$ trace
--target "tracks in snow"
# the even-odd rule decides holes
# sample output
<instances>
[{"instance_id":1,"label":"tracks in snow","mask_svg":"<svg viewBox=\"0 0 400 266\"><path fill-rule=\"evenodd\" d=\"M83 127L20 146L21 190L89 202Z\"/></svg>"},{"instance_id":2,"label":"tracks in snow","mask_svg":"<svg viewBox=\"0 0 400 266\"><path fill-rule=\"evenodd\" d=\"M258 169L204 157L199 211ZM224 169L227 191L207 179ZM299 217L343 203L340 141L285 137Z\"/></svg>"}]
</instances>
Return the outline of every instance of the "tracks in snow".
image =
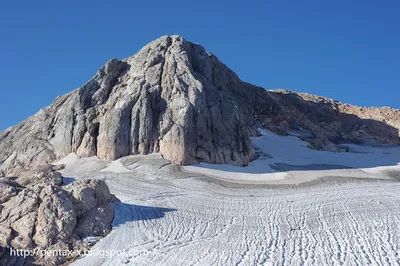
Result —
<instances>
[{"instance_id":1,"label":"tracks in snow","mask_svg":"<svg viewBox=\"0 0 400 266\"><path fill-rule=\"evenodd\" d=\"M105 174L111 191L123 200L122 205L115 205L118 223L112 233L96 244L95 249L108 249L132 251L145 251L145 253L133 255L122 254L113 258L87 257L77 261L74 265L246 265L399 265L400 235L400 182L330 182L309 186L294 188L230 188L211 182L205 182L196 178L184 178L174 179L166 172L163 178L153 179L146 178L147 167L140 167L129 174ZM169 166L161 167L158 171L167 171Z\"/></svg>"}]
</instances>

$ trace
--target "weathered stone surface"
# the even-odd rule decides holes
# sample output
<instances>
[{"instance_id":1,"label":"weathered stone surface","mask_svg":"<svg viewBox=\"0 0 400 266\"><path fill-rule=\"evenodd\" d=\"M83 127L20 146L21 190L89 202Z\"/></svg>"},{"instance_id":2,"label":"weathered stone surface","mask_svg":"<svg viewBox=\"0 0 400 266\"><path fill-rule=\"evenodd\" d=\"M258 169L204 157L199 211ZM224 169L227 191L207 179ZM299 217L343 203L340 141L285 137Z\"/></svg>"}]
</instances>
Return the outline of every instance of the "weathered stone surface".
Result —
<instances>
[{"instance_id":1,"label":"weathered stone surface","mask_svg":"<svg viewBox=\"0 0 400 266\"><path fill-rule=\"evenodd\" d=\"M252 86L243 82L214 56L206 52L201 46L185 41L181 36L164 36L152 42L135 55L123 60L112 59L84 86L66 95L58 97L52 105L41 110L35 115L18 125L10 128L0 134L0 166L9 175L30 167L49 162L73 152L81 156L90 156L95 155L105 159L115 159L131 154L159 152L166 158L176 163L185 164L201 161L216 163L230 163L238 165L245 165L256 156L248 136L255 134L250 103L243 97Z\"/></svg>"},{"instance_id":2,"label":"weathered stone surface","mask_svg":"<svg viewBox=\"0 0 400 266\"><path fill-rule=\"evenodd\" d=\"M45 164L33 170L23 172L18 175L16 182L22 186L33 188L39 185L47 185L60 186L62 183L62 178L61 174L57 171L59 167L54 165L49 164Z\"/></svg>"},{"instance_id":3,"label":"weathered stone surface","mask_svg":"<svg viewBox=\"0 0 400 266\"><path fill-rule=\"evenodd\" d=\"M76 181L63 188L69 192L72 196L75 212L76 210L77 213L78 218L92 209L97 206L103 205L111 201L115 201L115 197L110 193L108 188L104 181L100 180L95 180L88 179L84 180Z\"/></svg>"},{"instance_id":4,"label":"weathered stone surface","mask_svg":"<svg viewBox=\"0 0 400 266\"><path fill-rule=\"evenodd\" d=\"M400 111L392 108L364 108L341 103L337 101L323 97L301 93L296 93L285 90L265 91L269 97L260 97L261 101L256 112L262 127L270 129L280 134L287 134L294 131L300 134L301 138L309 142L312 148L334 151L339 151L337 144L345 142L351 143L368 144L400 144L399 132L400 126ZM268 98L272 100L267 101Z\"/></svg>"},{"instance_id":5,"label":"weathered stone surface","mask_svg":"<svg viewBox=\"0 0 400 266\"><path fill-rule=\"evenodd\" d=\"M107 235L111 230L111 224L114 217L115 210L108 204L103 205L99 206L92 209L86 213L80 218L79 223L77 227L75 232L80 236L90 235L103 236Z\"/></svg>"},{"instance_id":6,"label":"weathered stone surface","mask_svg":"<svg viewBox=\"0 0 400 266\"><path fill-rule=\"evenodd\" d=\"M268 128L280 134L286 134L293 130L299 131L303 138L310 142L313 148L320 149L337 150L336 142L343 141L370 143L399 143L400 114L398 110L386 108L362 108L345 105L329 99L286 91L268 91L241 81L238 76L200 45L191 43L178 36L164 36L150 43L133 56L122 60L113 59L107 62L88 83L72 92L57 98L51 106L42 109L36 114L23 122L0 133L0 169L9 176L42 164L51 162L72 152L80 156L97 156L102 159L116 159L126 155L158 152L167 159L179 164L188 164L196 162L225 163L244 166L256 157L250 140L250 136L256 136L258 127Z\"/></svg>"},{"instance_id":7,"label":"weathered stone surface","mask_svg":"<svg viewBox=\"0 0 400 266\"><path fill-rule=\"evenodd\" d=\"M65 242L70 238L75 229L77 223L76 216L76 212L73 205L71 196L67 191L55 189L52 192L44 196L37 212L36 230L33 239L38 246L44 247L48 247L60 241Z\"/></svg>"},{"instance_id":8,"label":"weathered stone surface","mask_svg":"<svg viewBox=\"0 0 400 266\"><path fill-rule=\"evenodd\" d=\"M114 209L107 203L118 200L115 196L110 193L104 181L98 180L85 180L73 182L67 186L62 186L62 176L55 171L60 168L52 165L44 165L34 170L24 172L13 181L0 181L0 188L4 188L0 195L2 199L0 211L0 247L18 249L35 249L33 248L56 250L55 247L64 247L65 251L73 247L80 247L81 237L85 235L98 235L103 236L109 233L111 229L111 224L114 217ZM58 265L71 258L56 257L41 258L41 264L48 265ZM10 263L16 258L0 256L0 260Z\"/></svg>"},{"instance_id":9,"label":"weathered stone surface","mask_svg":"<svg viewBox=\"0 0 400 266\"><path fill-rule=\"evenodd\" d=\"M0 204L1 204L9 200L11 197L16 195L17 193L17 188L14 186L4 181L0 181ZM0 210L1 212L1 207Z\"/></svg>"},{"instance_id":10,"label":"weathered stone surface","mask_svg":"<svg viewBox=\"0 0 400 266\"><path fill-rule=\"evenodd\" d=\"M5 247L9 246L12 239L12 229L10 227L0 224L0 245L1 247Z\"/></svg>"}]
</instances>

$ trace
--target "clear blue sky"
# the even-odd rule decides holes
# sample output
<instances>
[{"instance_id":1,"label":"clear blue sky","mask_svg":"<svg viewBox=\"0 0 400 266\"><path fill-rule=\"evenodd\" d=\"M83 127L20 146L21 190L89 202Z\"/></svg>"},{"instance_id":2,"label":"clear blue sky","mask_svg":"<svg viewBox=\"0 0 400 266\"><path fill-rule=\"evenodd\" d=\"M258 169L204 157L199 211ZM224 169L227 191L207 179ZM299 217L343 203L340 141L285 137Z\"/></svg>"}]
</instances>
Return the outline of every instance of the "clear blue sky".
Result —
<instances>
[{"instance_id":1,"label":"clear blue sky","mask_svg":"<svg viewBox=\"0 0 400 266\"><path fill-rule=\"evenodd\" d=\"M0 109L0 130L19 122L51 103L55 97L81 86L110 58L125 58L135 53L143 46L152 40L166 34L179 34L188 40L202 44L206 49L216 55L245 81L270 89L281 88L327 96L348 103L365 106L389 106L400 108L400 1L392 0L287 1L283 0L269 1L188 1L32 1L4 1L0 8L0 82L1 86Z\"/></svg>"}]
</instances>

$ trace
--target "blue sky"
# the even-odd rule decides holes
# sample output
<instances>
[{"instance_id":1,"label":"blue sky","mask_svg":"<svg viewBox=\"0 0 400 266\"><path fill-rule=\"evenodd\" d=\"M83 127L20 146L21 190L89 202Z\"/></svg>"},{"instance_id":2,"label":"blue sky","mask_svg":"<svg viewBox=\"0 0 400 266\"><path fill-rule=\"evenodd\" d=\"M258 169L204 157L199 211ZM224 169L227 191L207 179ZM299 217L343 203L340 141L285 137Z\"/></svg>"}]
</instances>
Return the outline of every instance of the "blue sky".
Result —
<instances>
[{"instance_id":1,"label":"blue sky","mask_svg":"<svg viewBox=\"0 0 400 266\"><path fill-rule=\"evenodd\" d=\"M81 86L110 58L124 58L133 54L150 41L166 34L178 34L191 41L201 44L237 73L243 80L268 89L281 88L327 96L348 103L364 106L389 106L400 108L400 1L391 0L313 1L309 0L297 1L215 1L101 1L4 1L0 8L0 76L1 84L0 111L0 131L19 122L51 103L55 97Z\"/></svg>"}]
</instances>

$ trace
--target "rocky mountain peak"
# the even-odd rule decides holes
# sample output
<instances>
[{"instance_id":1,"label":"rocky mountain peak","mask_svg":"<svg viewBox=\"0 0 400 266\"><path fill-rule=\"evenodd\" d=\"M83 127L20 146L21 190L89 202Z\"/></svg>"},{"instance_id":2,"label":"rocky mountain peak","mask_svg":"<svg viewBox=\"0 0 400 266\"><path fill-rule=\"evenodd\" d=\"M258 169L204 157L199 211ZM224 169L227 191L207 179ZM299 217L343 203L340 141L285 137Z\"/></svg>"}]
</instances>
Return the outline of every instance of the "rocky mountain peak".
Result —
<instances>
[{"instance_id":1,"label":"rocky mountain peak","mask_svg":"<svg viewBox=\"0 0 400 266\"><path fill-rule=\"evenodd\" d=\"M145 46L136 54L123 60L111 59L82 87L57 98L51 106L41 109L38 113L19 124L0 133L0 170L8 175L55 160L73 152L80 156L97 156L102 159L112 160L132 154L146 154L156 152L174 163L185 164L200 162L246 165L256 156L249 137L258 135L257 128L262 127L280 134L290 134L294 132L309 142L311 148L339 151L337 144L341 142L399 144L400 117L398 110L361 109L311 95L294 93L289 91L268 91L241 81L236 74L201 46L184 40L181 36L174 35L161 37Z\"/></svg>"},{"instance_id":2,"label":"rocky mountain peak","mask_svg":"<svg viewBox=\"0 0 400 266\"><path fill-rule=\"evenodd\" d=\"M185 164L203 161L214 163L230 163L238 165L246 165L255 156L249 137L255 130L250 124L250 108L241 97L249 85L241 82L237 76L214 56L208 53L199 45L188 42L179 36L164 36L146 45L136 54L124 60L111 59L97 72L93 78L80 88L66 95L57 98L54 103L20 124L1 133L0 138L0 145L6 148L0 158L1 167L7 173L57 159L71 152L75 152L80 156L97 156L103 159L113 160L130 154L146 154L158 151L167 159L180 164Z\"/></svg>"}]
</instances>

